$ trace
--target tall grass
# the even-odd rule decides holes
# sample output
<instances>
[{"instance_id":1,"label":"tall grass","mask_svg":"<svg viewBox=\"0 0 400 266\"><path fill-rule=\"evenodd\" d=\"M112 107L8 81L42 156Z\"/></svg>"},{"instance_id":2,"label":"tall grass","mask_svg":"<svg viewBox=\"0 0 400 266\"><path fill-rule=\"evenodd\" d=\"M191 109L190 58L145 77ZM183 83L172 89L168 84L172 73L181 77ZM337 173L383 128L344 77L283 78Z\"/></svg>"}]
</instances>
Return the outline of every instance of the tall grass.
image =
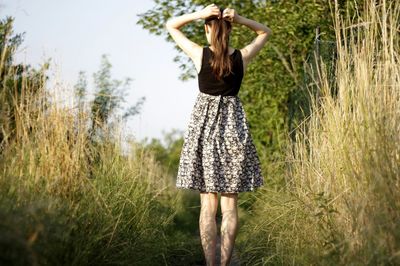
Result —
<instances>
[{"instance_id":1,"label":"tall grass","mask_svg":"<svg viewBox=\"0 0 400 266\"><path fill-rule=\"evenodd\" d=\"M155 160L153 155L142 148L133 141L128 141L128 151L122 152L121 125L103 129L105 134L101 141L92 142L88 132L89 113L76 114L72 109L59 102L67 88L47 87L43 72L35 82L22 73L20 92L6 89L18 75L13 67L6 70L2 63L1 71L8 71L1 82L2 126L3 134L9 138L2 145L0 164L0 265L148 265L163 264L168 260L172 260L168 256L180 245L173 236L173 219L182 203L181 194L176 194L170 188L172 180ZM10 99L6 107L6 99Z\"/></svg>"},{"instance_id":2,"label":"tall grass","mask_svg":"<svg viewBox=\"0 0 400 266\"><path fill-rule=\"evenodd\" d=\"M288 180L286 189L281 191L265 190L264 195L260 196L252 221L245 225L240 240L243 259L254 265L270 263L279 264L370 265L400 265L400 52L400 1L366 1L363 9L353 21L347 14L340 15L336 4L334 22L337 46L336 81L330 83L323 62L320 68L310 70L316 78L315 83L318 87L319 96L311 99L312 113L297 129L296 139L288 152Z\"/></svg>"}]
</instances>

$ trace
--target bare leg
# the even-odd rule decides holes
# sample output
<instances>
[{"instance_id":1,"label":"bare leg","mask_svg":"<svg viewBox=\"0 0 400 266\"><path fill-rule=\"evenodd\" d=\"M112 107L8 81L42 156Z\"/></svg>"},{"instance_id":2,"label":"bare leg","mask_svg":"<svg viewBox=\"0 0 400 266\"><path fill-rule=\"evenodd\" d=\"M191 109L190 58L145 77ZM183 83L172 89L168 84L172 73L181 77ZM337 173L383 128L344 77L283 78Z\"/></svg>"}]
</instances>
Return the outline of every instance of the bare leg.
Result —
<instances>
[{"instance_id":1,"label":"bare leg","mask_svg":"<svg viewBox=\"0 0 400 266\"><path fill-rule=\"evenodd\" d=\"M233 249L238 228L238 218L237 203L238 193L221 193L221 210L222 214L221 231L221 266L229 265L232 255Z\"/></svg>"},{"instance_id":2,"label":"bare leg","mask_svg":"<svg viewBox=\"0 0 400 266\"><path fill-rule=\"evenodd\" d=\"M202 246L207 264L212 266L216 265L216 253L217 235L217 231L216 216L218 205L218 194L213 192L200 192L201 200L201 207L199 221L199 226Z\"/></svg>"}]
</instances>

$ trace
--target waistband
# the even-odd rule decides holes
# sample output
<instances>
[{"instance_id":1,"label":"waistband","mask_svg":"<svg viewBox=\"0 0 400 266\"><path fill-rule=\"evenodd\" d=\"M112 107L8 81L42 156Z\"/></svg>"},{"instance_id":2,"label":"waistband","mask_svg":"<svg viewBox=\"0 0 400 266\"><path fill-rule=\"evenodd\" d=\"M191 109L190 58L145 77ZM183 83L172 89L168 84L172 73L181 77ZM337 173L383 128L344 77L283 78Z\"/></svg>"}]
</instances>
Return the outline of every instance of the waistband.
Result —
<instances>
[{"instance_id":1,"label":"waistband","mask_svg":"<svg viewBox=\"0 0 400 266\"><path fill-rule=\"evenodd\" d=\"M240 98L236 95L212 95L204 93L200 91L199 90L198 98L203 100L206 99L205 102L208 102L212 107L210 108L209 117L209 121L210 127L206 128L205 133L204 132L207 142L212 136L213 129L217 126L218 121L218 117L221 111L221 107L223 106L227 106L228 103L235 105L240 103Z\"/></svg>"},{"instance_id":2,"label":"waistband","mask_svg":"<svg viewBox=\"0 0 400 266\"><path fill-rule=\"evenodd\" d=\"M212 99L225 98L238 98L238 95L213 95L201 92L200 90L199 92L199 96Z\"/></svg>"}]
</instances>

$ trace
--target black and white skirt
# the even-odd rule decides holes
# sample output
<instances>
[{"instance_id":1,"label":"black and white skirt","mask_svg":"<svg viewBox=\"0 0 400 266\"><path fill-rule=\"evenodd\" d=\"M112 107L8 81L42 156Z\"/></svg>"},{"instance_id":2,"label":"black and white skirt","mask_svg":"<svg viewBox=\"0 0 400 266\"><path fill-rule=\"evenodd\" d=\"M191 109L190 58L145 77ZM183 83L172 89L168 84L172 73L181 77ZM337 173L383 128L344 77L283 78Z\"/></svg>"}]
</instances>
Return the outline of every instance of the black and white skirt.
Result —
<instances>
[{"instance_id":1,"label":"black and white skirt","mask_svg":"<svg viewBox=\"0 0 400 266\"><path fill-rule=\"evenodd\" d=\"M183 146L181 152L178 172L176 182L176 187L179 188L197 190L201 192L218 192L235 193L240 192L253 191L258 187L262 186L264 182L261 171L259 158L249 130L249 125L239 96L216 96L199 92L192 111L188 127L185 132Z\"/></svg>"}]
</instances>

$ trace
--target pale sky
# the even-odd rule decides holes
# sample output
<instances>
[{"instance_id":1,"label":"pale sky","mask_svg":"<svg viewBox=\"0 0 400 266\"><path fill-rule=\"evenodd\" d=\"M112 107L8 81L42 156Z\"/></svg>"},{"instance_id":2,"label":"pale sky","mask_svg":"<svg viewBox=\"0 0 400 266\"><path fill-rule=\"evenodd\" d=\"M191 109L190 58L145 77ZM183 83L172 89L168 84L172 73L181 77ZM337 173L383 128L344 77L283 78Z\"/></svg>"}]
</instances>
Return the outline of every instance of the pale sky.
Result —
<instances>
[{"instance_id":1,"label":"pale sky","mask_svg":"<svg viewBox=\"0 0 400 266\"><path fill-rule=\"evenodd\" d=\"M197 79L183 82L178 79L180 72L179 65L172 60L178 54L171 43L167 43L162 36L150 35L148 31L144 30L135 22L140 18L136 15L142 13L156 6L152 0L133 1L119 0L114 1L96 0L0 0L0 19L10 16L14 17L14 34L25 32L24 40L19 48L15 61L30 64L35 68L46 59L51 58L53 64L57 66L60 78L70 88L76 83L79 70L85 71L90 85L92 81L92 74L99 69L101 54L107 54L112 67L112 78L121 79L128 77L132 78L131 87L127 101L133 103L142 96L147 97L140 114L129 119L128 128L136 138L141 140L146 137L162 138L162 132L174 129L185 130L190 116L198 90Z\"/></svg>"}]
</instances>

